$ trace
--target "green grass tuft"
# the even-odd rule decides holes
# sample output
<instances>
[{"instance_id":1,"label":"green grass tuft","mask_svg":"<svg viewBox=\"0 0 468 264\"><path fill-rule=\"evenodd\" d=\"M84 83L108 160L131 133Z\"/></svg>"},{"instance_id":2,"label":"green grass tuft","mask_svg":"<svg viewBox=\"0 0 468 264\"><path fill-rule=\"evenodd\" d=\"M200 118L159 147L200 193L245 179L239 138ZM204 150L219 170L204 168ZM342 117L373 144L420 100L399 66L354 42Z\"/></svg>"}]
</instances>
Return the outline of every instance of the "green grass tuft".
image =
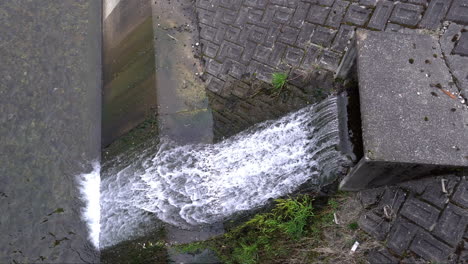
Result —
<instances>
[{"instance_id":1,"label":"green grass tuft","mask_svg":"<svg viewBox=\"0 0 468 264\"><path fill-rule=\"evenodd\" d=\"M283 88L287 81L288 75L285 73L273 73L272 76L272 84L275 91L279 91Z\"/></svg>"}]
</instances>

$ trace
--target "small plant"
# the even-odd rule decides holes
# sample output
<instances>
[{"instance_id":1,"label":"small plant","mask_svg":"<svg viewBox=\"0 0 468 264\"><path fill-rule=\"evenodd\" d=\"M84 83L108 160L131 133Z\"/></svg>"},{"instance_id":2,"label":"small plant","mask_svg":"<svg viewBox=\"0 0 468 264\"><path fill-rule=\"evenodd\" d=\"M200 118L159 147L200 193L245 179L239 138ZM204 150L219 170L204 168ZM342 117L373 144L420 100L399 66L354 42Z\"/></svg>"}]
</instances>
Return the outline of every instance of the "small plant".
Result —
<instances>
[{"instance_id":1,"label":"small plant","mask_svg":"<svg viewBox=\"0 0 468 264\"><path fill-rule=\"evenodd\" d=\"M352 230L356 230L360 227L359 226L357 222L353 222L349 224L348 227Z\"/></svg>"},{"instance_id":2,"label":"small plant","mask_svg":"<svg viewBox=\"0 0 468 264\"><path fill-rule=\"evenodd\" d=\"M285 73L273 73L272 76L272 84L275 91L280 92L286 83L288 78L288 75Z\"/></svg>"}]
</instances>

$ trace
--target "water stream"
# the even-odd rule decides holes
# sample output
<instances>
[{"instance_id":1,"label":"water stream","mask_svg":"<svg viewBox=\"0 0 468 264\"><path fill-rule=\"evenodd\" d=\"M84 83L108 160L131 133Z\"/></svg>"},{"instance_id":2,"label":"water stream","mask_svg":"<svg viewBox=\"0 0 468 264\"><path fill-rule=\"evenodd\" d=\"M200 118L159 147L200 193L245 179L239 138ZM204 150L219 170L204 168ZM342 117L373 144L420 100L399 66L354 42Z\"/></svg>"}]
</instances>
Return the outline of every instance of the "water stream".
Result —
<instances>
[{"instance_id":1,"label":"water stream","mask_svg":"<svg viewBox=\"0 0 468 264\"><path fill-rule=\"evenodd\" d=\"M109 247L121 241L142 235L153 228L159 220L186 229L225 220L237 212L254 209L266 204L269 199L276 198L292 193L305 183L311 186L319 186L330 182L335 176L344 160L337 148L339 139L336 97L332 97L320 103L310 106L275 121L268 121L257 125L237 135L215 144L178 145L167 138L156 139L143 150L125 154L115 158L114 163L120 165L107 170L102 176L101 193L101 220L100 247Z\"/></svg>"}]
</instances>

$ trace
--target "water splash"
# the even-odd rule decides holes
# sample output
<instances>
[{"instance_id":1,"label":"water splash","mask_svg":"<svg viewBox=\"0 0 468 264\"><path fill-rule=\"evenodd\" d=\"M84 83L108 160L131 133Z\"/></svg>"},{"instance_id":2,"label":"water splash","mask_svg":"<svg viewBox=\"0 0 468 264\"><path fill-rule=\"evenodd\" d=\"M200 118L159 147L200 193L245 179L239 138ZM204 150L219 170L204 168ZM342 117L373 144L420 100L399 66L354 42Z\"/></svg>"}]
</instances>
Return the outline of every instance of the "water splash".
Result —
<instances>
[{"instance_id":1,"label":"water splash","mask_svg":"<svg viewBox=\"0 0 468 264\"><path fill-rule=\"evenodd\" d=\"M100 217L101 213L100 198L100 183L101 185L100 171L101 169L99 163L95 162L93 165L93 171L86 174L82 174L78 176L78 183L80 192L83 202L85 202L85 206L82 212L82 218L86 221L89 231L89 238L95 247L99 249L100 225Z\"/></svg>"},{"instance_id":2,"label":"water splash","mask_svg":"<svg viewBox=\"0 0 468 264\"><path fill-rule=\"evenodd\" d=\"M108 175L104 179L101 187L103 212L102 221L101 246L106 247L131 237L140 235L151 228L154 217L171 224L185 228L222 221L239 211L250 210L263 205L270 199L286 195L293 192L304 183L316 185L327 183L334 179L344 159L336 148L339 141L336 98L332 97L316 105L310 106L275 121L264 122L242 133L216 144L203 144L179 146L167 139L163 139L137 155L118 157L118 163L127 162L125 168L110 170Z\"/></svg>"}]
</instances>

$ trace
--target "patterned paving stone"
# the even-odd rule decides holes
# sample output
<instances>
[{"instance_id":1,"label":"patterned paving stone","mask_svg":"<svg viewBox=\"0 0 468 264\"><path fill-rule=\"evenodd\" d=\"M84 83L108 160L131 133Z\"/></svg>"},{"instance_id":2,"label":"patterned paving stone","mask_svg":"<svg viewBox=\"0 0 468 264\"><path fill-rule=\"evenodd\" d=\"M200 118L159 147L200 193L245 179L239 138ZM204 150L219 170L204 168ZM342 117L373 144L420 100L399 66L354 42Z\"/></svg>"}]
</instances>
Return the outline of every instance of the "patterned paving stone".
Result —
<instances>
[{"instance_id":1,"label":"patterned paving stone","mask_svg":"<svg viewBox=\"0 0 468 264\"><path fill-rule=\"evenodd\" d=\"M336 28L338 28L340 25L346 12L346 10L349 4L349 2L344 1L340 0L336 0L330 11L329 15L326 21L325 25Z\"/></svg>"},{"instance_id":2,"label":"patterned paving stone","mask_svg":"<svg viewBox=\"0 0 468 264\"><path fill-rule=\"evenodd\" d=\"M421 18L422 17L422 13L424 10L423 6L404 3L397 3L394 8L393 12L390 18L390 21L398 24L410 26L416 26Z\"/></svg>"},{"instance_id":3,"label":"patterned paving stone","mask_svg":"<svg viewBox=\"0 0 468 264\"><path fill-rule=\"evenodd\" d=\"M452 1L453 0L432 0L429 5L419 25L419 27L425 28L433 30L437 29L440 25L446 14L449 8Z\"/></svg>"},{"instance_id":4,"label":"patterned paving stone","mask_svg":"<svg viewBox=\"0 0 468 264\"><path fill-rule=\"evenodd\" d=\"M293 67L295 67L299 66L304 55L304 50L293 47L287 47L286 53L284 59L285 62Z\"/></svg>"},{"instance_id":5,"label":"patterned paving stone","mask_svg":"<svg viewBox=\"0 0 468 264\"><path fill-rule=\"evenodd\" d=\"M413 241L410 246L410 250L420 256L429 261L437 261L442 263L446 263L451 259L454 249L436 239L426 232L419 232Z\"/></svg>"},{"instance_id":6,"label":"patterned paving stone","mask_svg":"<svg viewBox=\"0 0 468 264\"><path fill-rule=\"evenodd\" d=\"M390 228L390 224L382 218L378 216L372 212L366 212L368 213L362 215L359 219L358 223L360 227L361 228L365 231L373 236L377 239L380 240L384 240Z\"/></svg>"},{"instance_id":7,"label":"patterned paving stone","mask_svg":"<svg viewBox=\"0 0 468 264\"><path fill-rule=\"evenodd\" d=\"M306 22L304 22L304 23L299 34L296 44L296 46L303 48L306 48L311 45L312 41L312 37L314 32L316 28L316 25Z\"/></svg>"},{"instance_id":8,"label":"patterned paving stone","mask_svg":"<svg viewBox=\"0 0 468 264\"><path fill-rule=\"evenodd\" d=\"M461 240L468 224L468 211L456 206L450 203L444 210L434 230L433 234L447 243L453 246L457 246Z\"/></svg>"},{"instance_id":9,"label":"patterned paving stone","mask_svg":"<svg viewBox=\"0 0 468 264\"><path fill-rule=\"evenodd\" d=\"M458 182L458 178L453 177L449 177L439 178L436 179L426 186L425 190L421 196L421 199L426 201L440 209L444 208L449 201L449 196L453 193L454 189ZM444 181L444 186L442 186L442 181ZM445 188L445 193L443 189L443 188Z\"/></svg>"},{"instance_id":10,"label":"patterned paving stone","mask_svg":"<svg viewBox=\"0 0 468 264\"><path fill-rule=\"evenodd\" d=\"M295 43L299 34L299 29L287 26L284 26L281 31L281 34L279 38L277 40L287 44L291 44L291 45Z\"/></svg>"},{"instance_id":11,"label":"patterned paving stone","mask_svg":"<svg viewBox=\"0 0 468 264\"><path fill-rule=\"evenodd\" d=\"M393 218L394 215L396 215L404 201L406 200L407 195L402 189L391 186L392 187L384 187L385 191L381 198L379 203L376 207L384 213L389 215L386 217L390 217Z\"/></svg>"},{"instance_id":12,"label":"patterned paving stone","mask_svg":"<svg viewBox=\"0 0 468 264\"><path fill-rule=\"evenodd\" d=\"M465 32L462 32L457 44L454 49L453 52L455 54L464 56L468 56L468 33L467 31L463 31Z\"/></svg>"},{"instance_id":13,"label":"patterned paving stone","mask_svg":"<svg viewBox=\"0 0 468 264\"><path fill-rule=\"evenodd\" d=\"M391 254L388 250L384 249L373 249L369 254L367 259L370 264L384 264L382 263L391 264L398 264L399 260L393 256Z\"/></svg>"},{"instance_id":14,"label":"patterned paving stone","mask_svg":"<svg viewBox=\"0 0 468 264\"><path fill-rule=\"evenodd\" d=\"M364 190L360 192L359 193L359 198L364 208L368 208L372 206L377 204L380 200L382 196L385 191L385 188L379 187L381 188L376 188Z\"/></svg>"},{"instance_id":15,"label":"patterned paving stone","mask_svg":"<svg viewBox=\"0 0 468 264\"><path fill-rule=\"evenodd\" d=\"M460 23L466 25L468 25L468 0L453 0L453 2L449 11L446 18L448 20Z\"/></svg>"},{"instance_id":16,"label":"patterned paving stone","mask_svg":"<svg viewBox=\"0 0 468 264\"><path fill-rule=\"evenodd\" d=\"M317 5L312 5L310 9L309 13L306 20L312 23L321 24L323 24L325 21L330 11L330 7L326 7Z\"/></svg>"},{"instance_id":17,"label":"patterned paving stone","mask_svg":"<svg viewBox=\"0 0 468 264\"><path fill-rule=\"evenodd\" d=\"M369 18L372 11L366 7L355 4L351 4L348 9L346 15L344 19L344 22L349 23L356 24L354 25L362 26L366 24Z\"/></svg>"},{"instance_id":18,"label":"patterned paving stone","mask_svg":"<svg viewBox=\"0 0 468 264\"><path fill-rule=\"evenodd\" d=\"M334 71L337 67L338 68L341 58L342 57L341 54L331 51L327 50L324 50L321 57L319 61L319 66L330 71Z\"/></svg>"},{"instance_id":19,"label":"patterned paving stone","mask_svg":"<svg viewBox=\"0 0 468 264\"><path fill-rule=\"evenodd\" d=\"M378 1L379 0L360 0L359 3L361 5L375 7Z\"/></svg>"},{"instance_id":20,"label":"patterned paving stone","mask_svg":"<svg viewBox=\"0 0 468 264\"><path fill-rule=\"evenodd\" d=\"M420 226L428 230L432 230L436 224L440 211L433 206L421 201L414 198L409 198L402 207L401 211L401 215L406 217Z\"/></svg>"},{"instance_id":21,"label":"patterned paving stone","mask_svg":"<svg viewBox=\"0 0 468 264\"><path fill-rule=\"evenodd\" d=\"M312 42L319 45L324 46L329 46L337 31L333 29L320 26L318 26L315 30L312 37Z\"/></svg>"},{"instance_id":22,"label":"patterned paving stone","mask_svg":"<svg viewBox=\"0 0 468 264\"><path fill-rule=\"evenodd\" d=\"M384 29L390 16L393 9L394 4L393 2L384 0L385 1L379 1L368 25L368 27L373 29L382 30Z\"/></svg>"},{"instance_id":23,"label":"patterned paving stone","mask_svg":"<svg viewBox=\"0 0 468 264\"><path fill-rule=\"evenodd\" d=\"M418 232L420 228L417 226L402 218L398 218L395 222L389 234L387 241L387 247L399 255L403 255L407 249L413 239Z\"/></svg>"},{"instance_id":24,"label":"patterned paving stone","mask_svg":"<svg viewBox=\"0 0 468 264\"><path fill-rule=\"evenodd\" d=\"M350 40L354 35L356 27L347 25L341 25L341 26L336 36L332 45L331 44L331 49L337 52L344 52L346 47L347 47Z\"/></svg>"},{"instance_id":25,"label":"patterned paving stone","mask_svg":"<svg viewBox=\"0 0 468 264\"><path fill-rule=\"evenodd\" d=\"M461 206L468 209L468 180L464 179L457 188L452 198L452 200L460 206Z\"/></svg>"},{"instance_id":26,"label":"patterned paving stone","mask_svg":"<svg viewBox=\"0 0 468 264\"><path fill-rule=\"evenodd\" d=\"M311 5L309 3L299 2L296 10L291 21L290 25L297 28L300 28L304 22L306 18L309 11Z\"/></svg>"},{"instance_id":27,"label":"patterned paving stone","mask_svg":"<svg viewBox=\"0 0 468 264\"><path fill-rule=\"evenodd\" d=\"M310 69L317 65L318 59L322 51L321 48L313 45L311 45L307 50L303 61L301 67L304 69Z\"/></svg>"}]
</instances>

